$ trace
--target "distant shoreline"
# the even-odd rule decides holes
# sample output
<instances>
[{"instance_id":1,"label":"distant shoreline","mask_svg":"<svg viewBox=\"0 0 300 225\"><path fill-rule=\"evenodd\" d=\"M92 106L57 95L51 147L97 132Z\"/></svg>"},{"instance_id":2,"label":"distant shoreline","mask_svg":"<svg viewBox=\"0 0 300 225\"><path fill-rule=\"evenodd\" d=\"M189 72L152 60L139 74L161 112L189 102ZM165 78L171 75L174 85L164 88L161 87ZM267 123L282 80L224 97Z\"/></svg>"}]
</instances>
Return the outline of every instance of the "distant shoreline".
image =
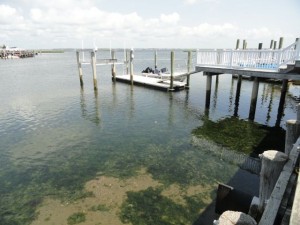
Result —
<instances>
[{"instance_id":1,"label":"distant shoreline","mask_svg":"<svg viewBox=\"0 0 300 225\"><path fill-rule=\"evenodd\" d=\"M37 53L63 53L66 51L62 50L58 50L58 49L53 50L49 49L51 50L33 50Z\"/></svg>"}]
</instances>

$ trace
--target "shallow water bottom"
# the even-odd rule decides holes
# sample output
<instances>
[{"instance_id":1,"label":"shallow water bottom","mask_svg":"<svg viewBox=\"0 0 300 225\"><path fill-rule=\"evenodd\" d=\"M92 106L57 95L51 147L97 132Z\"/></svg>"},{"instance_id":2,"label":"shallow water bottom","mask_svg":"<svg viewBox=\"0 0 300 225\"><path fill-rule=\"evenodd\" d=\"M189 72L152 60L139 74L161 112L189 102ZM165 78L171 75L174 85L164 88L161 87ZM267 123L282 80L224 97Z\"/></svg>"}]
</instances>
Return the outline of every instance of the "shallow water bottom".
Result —
<instances>
[{"instance_id":1,"label":"shallow water bottom","mask_svg":"<svg viewBox=\"0 0 300 225\"><path fill-rule=\"evenodd\" d=\"M80 200L75 202L63 202L57 199L45 198L41 206L37 209L38 215L37 219L31 225L38 225L42 224L49 225L60 225L71 224L68 219L69 218L76 213L82 213L85 219L82 224L89 225L112 224L116 225L127 224L132 224L127 221L124 223L122 213L124 213L124 208L132 208L136 206L128 201L128 193L138 192L150 190L160 190L157 192L164 198L176 205L184 208L189 207L187 199L192 197L201 195L201 203L207 205L213 201L209 194L211 190L217 188L207 185L205 186L199 185L184 187L174 184L167 186L153 179L151 175L144 168L139 171L137 176L126 179L122 179L105 176L100 176L86 183L85 190L92 193L92 196ZM154 193L153 197L155 201L157 200L157 205L162 204L162 199L155 199L157 197ZM185 215L181 219L186 225L188 215ZM205 209L201 208L197 213L200 213ZM171 215L165 215L161 214L166 218ZM140 211L146 210L147 206L145 206L145 209L140 209Z\"/></svg>"}]
</instances>

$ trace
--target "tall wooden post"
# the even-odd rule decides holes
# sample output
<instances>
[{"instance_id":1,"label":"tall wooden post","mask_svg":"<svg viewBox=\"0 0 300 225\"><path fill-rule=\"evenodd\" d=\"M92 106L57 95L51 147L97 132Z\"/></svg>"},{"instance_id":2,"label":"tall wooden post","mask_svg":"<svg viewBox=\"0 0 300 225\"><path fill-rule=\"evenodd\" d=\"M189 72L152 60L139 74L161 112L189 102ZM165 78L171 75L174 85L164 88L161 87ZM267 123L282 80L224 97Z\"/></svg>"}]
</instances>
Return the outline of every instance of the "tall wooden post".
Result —
<instances>
[{"instance_id":1,"label":"tall wooden post","mask_svg":"<svg viewBox=\"0 0 300 225\"><path fill-rule=\"evenodd\" d=\"M236 90L235 103L234 116L237 116L238 115L239 101L240 97L240 93L242 81L242 75L238 75L237 88ZM247 46L246 41L247 40L243 40L243 50L245 50Z\"/></svg>"},{"instance_id":2,"label":"tall wooden post","mask_svg":"<svg viewBox=\"0 0 300 225\"><path fill-rule=\"evenodd\" d=\"M116 69L114 59L115 61L115 52L113 49L111 52L111 58L113 61L113 63L111 67L112 72L112 76L114 83L116 80Z\"/></svg>"},{"instance_id":3,"label":"tall wooden post","mask_svg":"<svg viewBox=\"0 0 300 225\"><path fill-rule=\"evenodd\" d=\"M97 82L96 67L96 62L95 53L93 50L91 53L91 62L92 66L93 78L94 90L97 90Z\"/></svg>"},{"instance_id":4,"label":"tall wooden post","mask_svg":"<svg viewBox=\"0 0 300 225\"><path fill-rule=\"evenodd\" d=\"M129 53L127 49L126 51L125 57L126 67L126 75L130 74L129 73L129 60L128 53Z\"/></svg>"},{"instance_id":5,"label":"tall wooden post","mask_svg":"<svg viewBox=\"0 0 300 225\"><path fill-rule=\"evenodd\" d=\"M205 73L206 77L206 95L205 108L208 109L209 109L210 105L211 92L212 76L210 73Z\"/></svg>"},{"instance_id":6,"label":"tall wooden post","mask_svg":"<svg viewBox=\"0 0 300 225\"><path fill-rule=\"evenodd\" d=\"M262 213L265 207L266 202L270 197L273 190L280 174L283 168L288 157L287 155L281 152L273 150L269 150L262 153L264 154L259 155L262 161L262 165L260 175L259 199L259 203L258 210Z\"/></svg>"},{"instance_id":7,"label":"tall wooden post","mask_svg":"<svg viewBox=\"0 0 300 225\"><path fill-rule=\"evenodd\" d=\"M154 66L156 69L157 65L157 50L155 50L154 57Z\"/></svg>"},{"instance_id":8,"label":"tall wooden post","mask_svg":"<svg viewBox=\"0 0 300 225\"><path fill-rule=\"evenodd\" d=\"M253 83L251 99L251 101L249 115L249 120L254 120L255 116L256 107L258 94L259 86L259 81L258 77L255 77Z\"/></svg>"},{"instance_id":9,"label":"tall wooden post","mask_svg":"<svg viewBox=\"0 0 300 225\"><path fill-rule=\"evenodd\" d=\"M192 52L190 51L188 51L188 57L187 66L187 70L188 76L187 74L186 88L189 88L190 80L190 74L191 64L191 60Z\"/></svg>"},{"instance_id":10,"label":"tall wooden post","mask_svg":"<svg viewBox=\"0 0 300 225\"><path fill-rule=\"evenodd\" d=\"M282 80L281 94L278 108L277 117L276 123L275 126L280 126L281 119L283 115L284 109L284 107L286 95L288 88L288 81L289 80L286 79ZM278 49L281 49L283 45L283 37L280 37Z\"/></svg>"},{"instance_id":11,"label":"tall wooden post","mask_svg":"<svg viewBox=\"0 0 300 225\"><path fill-rule=\"evenodd\" d=\"M293 146L297 139L298 139L299 135L297 131L298 125L297 120L287 120L286 123L286 130L285 147L285 154L289 155L290 151L292 150Z\"/></svg>"},{"instance_id":12,"label":"tall wooden post","mask_svg":"<svg viewBox=\"0 0 300 225\"><path fill-rule=\"evenodd\" d=\"M133 81L133 62L134 56L132 48L130 51L130 81L132 86L134 82Z\"/></svg>"},{"instance_id":13,"label":"tall wooden post","mask_svg":"<svg viewBox=\"0 0 300 225\"><path fill-rule=\"evenodd\" d=\"M271 40L270 45L270 49L273 49L273 44L274 40Z\"/></svg>"},{"instance_id":14,"label":"tall wooden post","mask_svg":"<svg viewBox=\"0 0 300 225\"><path fill-rule=\"evenodd\" d=\"M173 78L174 74L174 51L171 51L171 73L170 82L170 86L169 91L173 91L174 89L173 84L174 76Z\"/></svg>"},{"instance_id":15,"label":"tall wooden post","mask_svg":"<svg viewBox=\"0 0 300 225\"><path fill-rule=\"evenodd\" d=\"M243 49L246 49L247 48L247 44L246 40L243 40Z\"/></svg>"},{"instance_id":16,"label":"tall wooden post","mask_svg":"<svg viewBox=\"0 0 300 225\"><path fill-rule=\"evenodd\" d=\"M273 48L275 51L277 46L277 41L274 41Z\"/></svg>"},{"instance_id":17,"label":"tall wooden post","mask_svg":"<svg viewBox=\"0 0 300 225\"><path fill-rule=\"evenodd\" d=\"M237 87L236 89L235 104L234 112L234 116L238 116L238 111L239 105L240 95L242 80L242 75L238 75Z\"/></svg>"},{"instance_id":18,"label":"tall wooden post","mask_svg":"<svg viewBox=\"0 0 300 225\"><path fill-rule=\"evenodd\" d=\"M235 49L238 50L239 49L240 39L237 39L236 45ZM232 74L232 80L234 78L234 74ZM245 41L245 40L244 39L244 41ZM218 63L219 65L219 62Z\"/></svg>"},{"instance_id":19,"label":"tall wooden post","mask_svg":"<svg viewBox=\"0 0 300 225\"><path fill-rule=\"evenodd\" d=\"M239 49L240 39L237 39L236 46L235 50L236 48L236 50Z\"/></svg>"},{"instance_id":20,"label":"tall wooden post","mask_svg":"<svg viewBox=\"0 0 300 225\"><path fill-rule=\"evenodd\" d=\"M283 42L284 38L282 37L280 37L279 42L278 50L279 48L280 50L283 46Z\"/></svg>"},{"instance_id":21,"label":"tall wooden post","mask_svg":"<svg viewBox=\"0 0 300 225\"><path fill-rule=\"evenodd\" d=\"M79 76L81 88L83 85L83 78L82 65L80 61L79 52L80 51L76 51L77 61Z\"/></svg>"}]
</instances>

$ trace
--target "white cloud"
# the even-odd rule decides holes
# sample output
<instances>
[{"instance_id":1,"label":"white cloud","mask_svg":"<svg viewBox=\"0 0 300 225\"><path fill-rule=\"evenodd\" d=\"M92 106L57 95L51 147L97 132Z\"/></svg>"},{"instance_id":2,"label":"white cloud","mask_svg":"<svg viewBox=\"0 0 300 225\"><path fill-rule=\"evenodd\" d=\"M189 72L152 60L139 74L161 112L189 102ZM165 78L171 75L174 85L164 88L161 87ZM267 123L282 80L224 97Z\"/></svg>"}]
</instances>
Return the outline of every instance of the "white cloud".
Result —
<instances>
[{"instance_id":1,"label":"white cloud","mask_svg":"<svg viewBox=\"0 0 300 225\"><path fill-rule=\"evenodd\" d=\"M180 20L180 17L178 13L174 12L174 13L168 15L164 14L161 14L160 19L163 23L177 24L176 23Z\"/></svg>"},{"instance_id":2,"label":"white cloud","mask_svg":"<svg viewBox=\"0 0 300 225\"><path fill-rule=\"evenodd\" d=\"M213 4L219 3L219 0L184 0L185 5L186 4L193 5L197 3L202 3L206 2L211 3L215 3Z\"/></svg>"},{"instance_id":3,"label":"white cloud","mask_svg":"<svg viewBox=\"0 0 300 225\"><path fill-rule=\"evenodd\" d=\"M11 7L8 5L0 5L0 24L6 24L19 23L23 22L24 18L20 15L19 14L16 9Z\"/></svg>"},{"instance_id":4,"label":"white cloud","mask_svg":"<svg viewBox=\"0 0 300 225\"><path fill-rule=\"evenodd\" d=\"M198 1L196 0L184 0L185 3L190 4L194 4Z\"/></svg>"},{"instance_id":5,"label":"white cloud","mask_svg":"<svg viewBox=\"0 0 300 225\"><path fill-rule=\"evenodd\" d=\"M125 13L117 12L110 12L92 4L92 0L83 0L81 5L74 4L72 7L72 0L55 0L51 1L37 0L32 0L35 4L31 5L27 12L19 10L8 5L0 5L0 21L1 39L10 41L17 37L21 36L28 39L35 39L29 43L38 47L41 42L58 47L75 47L80 44L82 39L89 40L97 39L98 40L119 40L119 47L123 45L123 40L131 40L135 43L149 43L148 47L154 47L158 45L165 47L172 44L176 46L176 42L185 47L193 41L197 44L200 39L207 40L213 44L217 39L221 42L226 39L235 41L236 38L265 39L272 39L279 35L266 27L256 27L249 29L241 28L235 24L229 23L209 23L201 22L195 25L183 24L181 18L185 18L177 12L157 14L153 14L153 18L144 17L143 14L136 12ZM207 1L209 0L186 0L186 2L193 3Z\"/></svg>"},{"instance_id":6,"label":"white cloud","mask_svg":"<svg viewBox=\"0 0 300 225\"><path fill-rule=\"evenodd\" d=\"M238 31L238 27L235 26L231 24L227 23L220 25L214 25L206 23L204 23L194 27L188 27L186 26L181 28L181 34L187 36L196 36L210 38L222 35L229 36L234 36Z\"/></svg>"},{"instance_id":7,"label":"white cloud","mask_svg":"<svg viewBox=\"0 0 300 225\"><path fill-rule=\"evenodd\" d=\"M251 38L254 39L265 38L272 37L273 34L272 33L268 28L264 27L260 28L256 28L248 30L245 31L246 36Z\"/></svg>"}]
</instances>

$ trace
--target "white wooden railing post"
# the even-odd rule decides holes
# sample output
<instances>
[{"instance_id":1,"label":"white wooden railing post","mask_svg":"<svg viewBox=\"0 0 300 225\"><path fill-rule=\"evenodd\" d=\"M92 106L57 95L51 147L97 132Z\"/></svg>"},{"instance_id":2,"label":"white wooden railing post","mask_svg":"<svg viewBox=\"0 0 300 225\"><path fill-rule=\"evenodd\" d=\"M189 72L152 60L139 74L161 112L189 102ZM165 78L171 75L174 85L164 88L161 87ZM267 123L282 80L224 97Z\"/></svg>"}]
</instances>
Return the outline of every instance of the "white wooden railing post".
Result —
<instances>
[{"instance_id":1,"label":"white wooden railing post","mask_svg":"<svg viewBox=\"0 0 300 225\"><path fill-rule=\"evenodd\" d=\"M282 50L278 50L278 56L277 63L278 67L279 67L281 63L282 53L283 51Z\"/></svg>"},{"instance_id":2,"label":"white wooden railing post","mask_svg":"<svg viewBox=\"0 0 300 225\"><path fill-rule=\"evenodd\" d=\"M233 56L233 50L231 50L230 61L230 66L229 64L230 68L232 68Z\"/></svg>"},{"instance_id":3,"label":"white wooden railing post","mask_svg":"<svg viewBox=\"0 0 300 225\"><path fill-rule=\"evenodd\" d=\"M300 60L300 41L298 38L294 43L290 45L285 48L276 50L276 40L274 43L274 49L266 50L244 50L246 49L240 50L229 49L219 50L214 49L206 50L198 50L197 57L197 64L200 65L211 66L215 66L220 65L231 69L235 67L245 68L252 69L266 69L274 71L278 71L279 67L285 65L289 63L293 63L297 60ZM282 39L281 37L280 48L282 45Z\"/></svg>"},{"instance_id":4,"label":"white wooden railing post","mask_svg":"<svg viewBox=\"0 0 300 225\"><path fill-rule=\"evenodd\" d=\"M298 38L295 47L296 45L296 49L295 58L296 60L300 60L300 39Z\"/></svg>"}]
</instances>

